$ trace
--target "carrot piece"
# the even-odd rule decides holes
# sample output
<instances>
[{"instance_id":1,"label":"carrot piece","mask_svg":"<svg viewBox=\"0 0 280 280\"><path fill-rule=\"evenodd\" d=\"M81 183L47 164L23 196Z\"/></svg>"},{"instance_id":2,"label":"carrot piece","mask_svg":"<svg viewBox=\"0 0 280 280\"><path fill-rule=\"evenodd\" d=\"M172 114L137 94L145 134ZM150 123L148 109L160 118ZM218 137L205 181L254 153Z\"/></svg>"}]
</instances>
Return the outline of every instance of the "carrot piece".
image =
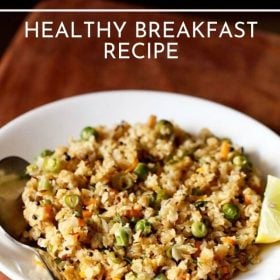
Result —
<instances>
[{"instance_id":1,"label":"carrot piece","mask_svg":"<svg viewBox=\"0 0 280 280\"><path fill-rule=\"evenodd\" d=\"M83 202L84 205L87 206L92 205L98 207L100 202L100 199L99 198L91 197L92 198L85 199Z\"/></svg>"},{"instance_id":2,"label":"carrot piece","mask_svg":"<svg viewBox=\"0 0 280 280\"><path fill-rule=\"evenodd\" d=\"M53 220L54 216L54 214L53 209L51 204L47 204L43 206L44 208L43 207L44 213L44 219L47 220Z\"/></svg>"},{"instance_id":3,"label":"carrot piece","mask_svg":"<svg viewBox=\"0 0 280 280\"><path fill-rule=\"evenodd\" d=\"M79 218L78 221L78 225L81 227L86 225L84 224L86 224L84 219Z\"/></svg>"},{"instance_id":4,"label":"carrot piece","mask_svg":"<svg viewBox=\"0 0 280 280\"><path fill-rule=\"evenodd\" d=\"M244 201L246 205L252 204L252 201L250 196L246 195L244 197Z\"/></svg>"},{"instance_id":5,"label":"carrot piece","mask_svg":"<svg viewBox=\"0 0 280 280\"><path fill-rule=\"evenodd\" d=\"M178 279L181 280L185 280L186 279L185 272L181 272L178 276Z\"/></svg>"},{"instance_id":6,"label":"carrot piece","mask_svg":"<svg viewBox=\"0 0 280 280\"><path fill-rule=\"evenodd\" d=\"M91 217L92 215L92 213L88 210L83 210L82 212L83 218L85 218L86 219Z\"/></svg>"},{"instance_id":7,"label":"carrot piece","mask_svg":"<svg viewBox=\"0 0 280 280\"><path fill-rule=\"evenodd\" d=\"M198 250L193 254L191 255L195 258L198 258L200 255L201 251L200 247L202 243L201 241L195 241L195 248Z\"/></svg>"},{"instance_id":8,"label":"carrot piece","mask_svg":"<svg viewBox=\"0 0 280 280\"><path fill-rule=\"evenodd\" d=\"M220 153L221 159L226 160L228 155L229 154L231 145L230 144L227 140L223 140L220 148Z\"/></svg>"},{"instance_id":9,"label":"carrot piece","mask_svg":"<svg viewBox=\"0 0 280 280\"><path fill-rule=\"evenodd\" d=\"M224 237L223 239L223 243L231 246L235 244L235 240L233 238L229 237Z\"/></svg>"},{"instance_id":10,"label":"carrot piece","mask_svg":"<svg viewBox=\"0 0 280 280\"><path fill-rule=\"evenodd\" d=\"M142 217L142 213L140 209L136 209L132 208L133 209L126 210L124 214L124 216L131 218L138 218Z\"/></svg>"},{"instance_id":11,"label":"carrot piece","mask_svg":"<svg viewBox=\"0 0 280 280\"><path fill-rule=\"evenodd\" d=\"M151 115L148 120L147 123L148 127L153 128L154 128L155 124L156 126L157 119L155 115Z\"/></svg>"}]
</instances>

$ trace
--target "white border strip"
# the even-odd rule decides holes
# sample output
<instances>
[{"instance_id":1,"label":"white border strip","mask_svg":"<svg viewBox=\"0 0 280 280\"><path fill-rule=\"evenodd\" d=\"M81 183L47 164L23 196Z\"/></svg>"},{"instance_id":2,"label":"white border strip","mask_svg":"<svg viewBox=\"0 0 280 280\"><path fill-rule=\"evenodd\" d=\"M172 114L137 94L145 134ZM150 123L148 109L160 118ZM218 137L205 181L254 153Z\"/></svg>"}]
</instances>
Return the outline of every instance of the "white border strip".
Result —
<instances>
[{"instance_id":1,"label":"white border strip","mask_svg":"<svg viewBox=\"0 0 280 280\"><path fill-rule=\"evenodd\" d=\"M248 12L256 12L256 13L260 12L271 13L280 12L280 9L0 9L0 12L14 12L18 13L25 12L39 12L46 13L50 12L59 13L63 12L68 13L74 13L78 12L85 13L89 12L92 13L121 13L119 12L131 13L183 13L187 12L192 13L203 12L201 13L210 12L210 13L219 12L225 13L232 12L239 12L243 13Z\"/></svg>"}]
</instances>

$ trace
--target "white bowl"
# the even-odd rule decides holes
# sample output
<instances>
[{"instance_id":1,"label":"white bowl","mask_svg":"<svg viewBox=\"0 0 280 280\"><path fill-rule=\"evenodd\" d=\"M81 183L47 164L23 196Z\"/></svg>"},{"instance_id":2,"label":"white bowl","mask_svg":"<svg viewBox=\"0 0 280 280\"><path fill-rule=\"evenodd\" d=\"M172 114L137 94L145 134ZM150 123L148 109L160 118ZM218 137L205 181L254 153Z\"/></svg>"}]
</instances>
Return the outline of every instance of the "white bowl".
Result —
<instances>
[{"instance_id":1,"label":"white bowl","mask_svg":"<svg viewBox=\"0 0 280 280\"><path fill-rule=\"evenodd\" d=\"M172 119L187 130L194 133L205 127L209 128L216 135L230 138L236 143L244 147L247 153L251 154L255 164L261 169L264 175L270 174L280 176L280 137L263 125L248 116L221 105L194 97L157 92L128 90L89 94L69 98L40 107L25 114L6 125L0 129L0 159L12 155L16 155L32 161L39 152L46 148L53 148L58 145L66 144L70 136L78 137L81 129L86 126L99 124L112 125L124 120L134 123L137 122L146 121L149 115L154 114L161 118ZM34 276L37 272L31 266L27 267L30 260L26 256L26 252L20 252L8 238L0 230L0 270L7 274L12 280L23 279L39 279L39 276ZM261 263L252 267L248 272L240 274L236 279L275 280L280 278L280 267L278 263L280 258L280 248L278 243L267 247L263 250Z\"/></svg>"}]
</instances>

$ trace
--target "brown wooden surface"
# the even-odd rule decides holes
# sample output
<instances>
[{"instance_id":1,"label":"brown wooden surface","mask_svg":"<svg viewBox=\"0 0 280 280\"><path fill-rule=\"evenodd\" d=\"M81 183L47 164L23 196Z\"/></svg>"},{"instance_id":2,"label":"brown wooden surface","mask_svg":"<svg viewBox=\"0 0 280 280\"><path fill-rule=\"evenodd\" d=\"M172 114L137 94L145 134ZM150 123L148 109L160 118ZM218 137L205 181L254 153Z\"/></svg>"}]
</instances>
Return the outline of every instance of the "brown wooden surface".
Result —
<instances>
[{"instance_id":1,"label":"brown wooden surface","mask_svg":"<svg viewBox=\"0 0 280 280\"><path fill-rule=\"evenodd\" d=\"M42 104L65 97L92 91L119 89L146 89L170 91L190 94L219 102L237 109L255 118L280 133L280 38L275 35L265 34L258 34L255 39L233 40L227 40L213 39L179 40L180 47L179 60L169 60L165 59L153 60L103 60L102 55L102 41L98 42L92 39L80 40L57 40L25 39L22 27L0 63L0 127L17 116ZM189 19L189 15L147 14L115 14L33 13L28 18L29 22L37 20L70 21L81 22L86 19L105 20L126 20L130 23L140 20L174 20L179 22L183 20ZM42 3L36 8L130 8L123 4L113 3L106 1L94 1L68 0L66 1L53 1ZM127 38L132 38L133 28L132 23L126 34Z\"/></svg>"},{"instance_id":2,"label":"brown wooden surface","mask_svg":"<svg viewBox=\"0 0 280 280\"><path fill-rule=\"evenodd\" d=\"M179 60L169 60L165 59L153 60L105 60L102 56L102 39L98 42L94 39L77 40L61 39L25 39L22 27L0 63L0 127L17 116L42 104L65 97L80 94L85 92L116 89L147 89L177 92L203 97L230 106L248 114L280 133L280 38L275 35L260 33L253 39L211 39L179 40L180 47ZM183 20L190 20L190 14L131 14L51 13L33 13L28 18L29 22L37 20L48 20L69 22L73 19L76 23L88 19L93 20L127 20L129 27L126 33L127 39L132 38L134 29L133 24L136 20L174 20L179 23ZM123 4L111 3L107 1L94 1L68 0L66 1L51 1L40 4L37 8L124 8Z\"/></svg>"}]
</instances>

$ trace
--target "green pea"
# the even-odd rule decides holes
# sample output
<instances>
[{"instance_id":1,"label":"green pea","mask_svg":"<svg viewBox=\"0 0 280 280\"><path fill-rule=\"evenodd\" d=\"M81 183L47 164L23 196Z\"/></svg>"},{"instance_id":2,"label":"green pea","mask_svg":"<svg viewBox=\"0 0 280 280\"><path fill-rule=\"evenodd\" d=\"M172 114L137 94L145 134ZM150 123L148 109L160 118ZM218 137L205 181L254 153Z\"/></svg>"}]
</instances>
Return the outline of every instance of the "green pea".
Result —
<instances>
[{"instance_id":1,"label":"green pea","mask_svg":"<svg viewBox=\"0 0 280 280\"><path fill-rule=\"evenodd\" d=\"M165 120L161 120L159 121L158 121L155 127L157 133L160 137L164 138L168 138L172 136L174 131L174 127L172 123L169 121Z\"/></svg>"},{"instance_id":2,"label":"green pea","mask_svg":"<svg viewBox=\"0 0 280 280\"><path fill-rule=\"evenodd\" d=\"M53 250L53 245L49 243L48 245L47 243L47 248L46 246L47 252L51 253Z\"/></svg>"},{"instance_id":3,"label":"green pea","mask_svg":"<svg viewBox=\"0 0 280 280\"><path fill-rule=\"evenodd\" d=\"M202 222L194 222L191 226L191 231L193 236L197 238L202 238L206 236L208 231L206 225Z\"/></svg>"},{"instance_id":4,"label":"green pea","mask_svg":"<svg viewBox=\"0 0 280 280\"><path fill-rule=\"evenodd\" d=\"M50 180L44 176L42 176L39 181L38 186L38 190L41 191L51 191L52 189L52 185Z\"/></svg>"},{"instance_id":5,"label":"green pea","mask_svg":"<svg viewBox=\"0 0 280 280\"><path fill-rule=\"evenodd\" d=\"M149 169L146 164L139 162L134 170L134 172L139 180L143 181L147 178L149 171Z\"/></svg>"},{"instance_id":6,"label":"green pea","mask_svg":"<svg viewBox=\"0 0 280 280\"><path fill-rule=\"evenodd\" d=\"M80 135L81 139L86 141L87 139L88 141L90 137L93 136L96 138L98 138L98 133L96 129L90 126L85 127L81 132Z\"/></svg>"},{"instance_id":7,"label":"green pea","mask_svg":"<svg viewBox=\"0 0 280 280\"><path fill-rule=\"evenodd\" d=\"M41 158L42 157L50 156L54 154L54 151L47 149L46 149L44 150L40 153Z\"/></svg>"},{"instance_id":8,"label":"green pea","mask_svg":"<svg viewBox=\"0 0 280 280\"><path fill-rule=\"evenodd\" d=\"M129 240L129 236L127 230L125 228L121 228L115 232L116 245L119 246L124 247L128 246Z\"/></svg>"},{"instance_id":9,"label":"green pea","mask_svg":"<svg viewBox=\"0 0 280 280\"><path fill-rule=\"evenodd\" d=\"M240 216L240 211L237 205L231 203L227 203L222 206L222 211L224 215L224 217L228 220L232 222L236 221Z\"/></svg>"},{"instance_id":10,"label":"green pea","mask_svg":"<svg viewBox=\"0 0 280 280\"><path fill-rule=\"evenodd\" d=\"M55 258L54 261L57 265L61 263L62 261L62 259L60 258Z\"/></svg>"},{"instance_id":11,"label":"green pea","mask_svg":"<svg viewBox=\"0 0 280 280\"><path fill-rule=\"evenodd\" d=\"M192 195L198 196L203 195L203 191L198 187L194 188L192 190Z\"/></svg>"},{"instance_id":12,"label":"green pea","mask_svg":"<svg viewBox=\"0 0 280 280\"><path fill-rule=\"evenodd\" d=\"M60 258L55 258L54 261L56 264L59 270L63 269L63 268L65 265L67 263Z\"/></svg>"},{"instance_id":13,"label":"green pea","mask_svg":"<svg viewBox=\"0 0 280 280\"><path fill-rule=\"evenodd\" d=\"M166 190L161 189L159 190L158 190L156 194L155 203L154 203L156 208L159 208L161 206L161 202L166 199L168 199L168 196L166 192L164 191Z\"/></svg>"},{"instance_id":14,"label":"green pea","mask_svg":"<svg viewBox=\"0 0 280 280\"><path fill-rule=\"evenodd\" d=\"M52 203L51 200L47 199L44 199L40 201L40 205L43 206L48 205Z\"/></svg>"},{"instance_id":15,"label":"green pea","mask_svg":"<svg viewBox=\"0 0 280 280\"><path fill-rule=\"evenodd\" d=\"M141 231L144 236L146 236L151 233L152 229L152 227L151 223L146 220L147 219L144 219L140 220L136 223L135 228L136 233L137 231Z\"/></svg>"},{"instance_id":16,"label":"green pea","mask_svg":"<svg viewBox=\"0 0 280 280\"><path fill-rule=\"evenodd\" d=\"M77 207L80 203L80 197L79 195L71 194L70 195L66 195L64 199L66 205L71 208L73 209Z\"/></svg>"},{"instance_id":17,"label":"green pea","mask_svg":"<svg viewBox=\"0 0 280 280\"><path fill-rule=\"evenodd\" d=\"M108 256L113 263L117 263L116 264L121 262L122 261L118 258L116 256L114 252L110 252L109 251Z\"/></svg>"},{"instance_id":18,"label":"green pea","mask_svg":"<svg viewBox=\"0 0 280 280\"><path fill-rule=\"evenodd\" d=\"M163 274L165 273L161 273L157 275L152 279L155 280L167 280L167 277Z\"/></svg>"},{"instance_id":19,"label":"green pea","mask_svg":"<svg viewBox=\"0 0 280 280\"><path fill-rule=\"evenodd\" d=\"M134 184L134 180L131 174L127 173L117 173L119 174L115 174L112 178L112 187L118 190L123 190L131 188Z\"/></svg>"},{"instance_id":20,"label":"green pea","mask_svg":"<svg viewBox=\"0 0 280 280\"><path fill-rule=\"evenodd\" d=\"M122 216L118 215L120 214L115 214L115 216L113 218L113 222L118 223L122 223L120 224L124 225L128 222L126 217Z\"/></svg>"},{"instance_id":21,"label":"green pea","mask_svg":"<svg viewBox=\"0 0 280 280\"><path fill-rule=\"evenodd\" d=\"M251 168L251 164L248 159L245 155L238 155L234 157L232 161L235 166L239 167L244 170L249 170Z\"/></svg>"},{"instance_id":22,"label":"green pea","mask_svg":"<svg viewBox=\"0 0 280 280\"><path fill-rule=\"evenodd\" d=\"M156 194L154 193L152 193L148 195L148 205L151 207L155 206L156 196Z\"/></svg>"},{"instance_id":23,"label":"green pea","mask_svg":"<svg viewBox=\"0 0 280 280\"><path fill-rule=\"evenodd\" d=\"M166 160L166 164L171 165L178 163L180 161L179 157L173 155L169 155L171 156L168 156Z\"/></svg>"},{"instance_id":24,"label":"green pea","mask_svg":"<svg viewBox=\"0 0 280 280\"><path fill-rule=\"evenodd\" d=\"M38 167L34 164L31 164L27 166L26 169L26 173L29 175L33 175L34 174L38 171Z\"/></svg>"},{"instance_id":25,"label":"green pea","mask_svg":"<svg viewBox=\"0 0 280 280\"><path fill-rule=\"evenodd\" d=\"M190 148L188 149L183 151L183 157L189 156L193 155L196 149L194 148Z\"/></svg>"},{"instance_id":26,"label":"green pea","mask_svg":"<svg viewBox=\"0 0 280 280\"><path fill-rule=\"evenodd\" d=\"M166 254L168 258L172 258L172 247L170 247L166 250Z\"/></svg>"},{"instance_id":27,"label":"green pea","mask_svg":"<svg viewBox=\"0 0 280 280\"><path fill-rule=\"evenodd\" d=\"M56 172L60 171L61 166L61 162L55 157L45 157L43 165L43 169L48 172L52 172L56 173Z\"/></svg>"}]
</instances>

